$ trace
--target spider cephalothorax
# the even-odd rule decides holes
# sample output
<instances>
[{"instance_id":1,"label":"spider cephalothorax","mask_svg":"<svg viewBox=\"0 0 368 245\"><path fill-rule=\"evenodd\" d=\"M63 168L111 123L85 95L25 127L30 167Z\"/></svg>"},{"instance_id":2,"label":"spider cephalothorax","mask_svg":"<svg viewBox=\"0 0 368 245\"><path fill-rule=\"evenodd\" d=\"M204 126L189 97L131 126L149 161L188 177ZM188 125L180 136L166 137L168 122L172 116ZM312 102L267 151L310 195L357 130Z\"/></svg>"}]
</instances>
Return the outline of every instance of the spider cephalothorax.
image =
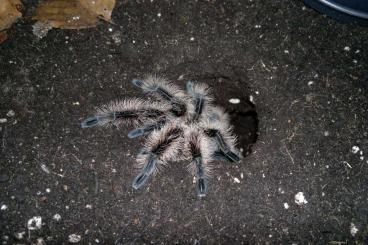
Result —
<instances>
[{"instance_id":1,"label":"spider cephalothorax","mask_svg":"<svg viewBox=\"0 0 368 245\"><path fill-rule=\"evenodd\" d=\"M144 185L149 178L169 162L182 160L189 162L188 168L197 178L197 194L201 197L207 194L207 181L210 176L212 163L218 161L224 160L232 162L236 162L240 160L238 151L235 147L237 138L232 134L232 128L229 122L229 118L222 108L213 105L213 99L209 88L206 84L189 81L186 86L186 92L164 79L156 76L149 76L142 80L133 80L132 83L154 97L158 101L152 101L149 97L145 100L134 98L110 103L98 108L95 115L84 120L81 125L84 128L100 125L132 125L138 127L128 133L128 138L134 138L142 136L147 138L144 146L137 156L137 161L140 172L133 181L133 188L137 189Z\"/></svg>"}]
</instances>

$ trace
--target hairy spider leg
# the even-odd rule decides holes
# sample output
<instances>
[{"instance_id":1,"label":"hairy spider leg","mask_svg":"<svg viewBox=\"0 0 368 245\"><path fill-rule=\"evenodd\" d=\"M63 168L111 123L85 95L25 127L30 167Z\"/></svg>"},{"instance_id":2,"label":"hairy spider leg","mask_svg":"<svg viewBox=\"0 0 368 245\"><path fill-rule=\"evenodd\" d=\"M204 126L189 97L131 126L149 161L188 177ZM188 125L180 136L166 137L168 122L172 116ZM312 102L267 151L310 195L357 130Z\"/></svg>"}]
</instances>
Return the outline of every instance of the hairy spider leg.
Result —
<instances>
[{"instance_id":1,"label":"hairy spider leg","mask_svg":"<svg viewBox=\"0 0 368 245\"><path fill-rule=\"evenodd\" d=\"M145 125L142 127L137 128L132 130L128 133L128 137L130 138L134 138L150 134L153 130L157 130L162 128L165 124L166 122L166 118L162 118L155 123Z\"/></svg>"},{"instance_id":2,"label":"hairy spider leg","mask_svg":"<svg viewBox=\"0 0 368 245\"><path fill-rule=\"evenodd\" d=\"M154 81L148 82L150 80L143 80L133 79L132 82L134 85L142 89L146 92L151 92L149 93L155 92L164 100L169 102L172 107L172 112L175 116L179 117L184 115L187 111L186 104L174 94L182 92L173 86L172 85L165 82Z\"/></svg>"},{"instance_id":3,"label":"hairy spider leg","mask_svg":"<svg viewBox=\"0 0 368 245\"><path fill-rule=\"evenodd\" d=\"M129 100L124 100L110 103L110 104L102 106L97 112L96 115L90 117L84 120L81 124L81 128L86 128L95 126L100 125L106 125L110 123L117 125L122 123L131 124L140 124L146 122L151 122L161 117L165 114L165 111L169 109L167 106L156 103L151 103L145 102L139 99L127 99Z\"/></svg>"},{"instance_id":4,"label":"hairy spider leg","mask_svg":"<svg viewBox=\"0 0 368 245\"><path fill-rule=\"evenodd\" d=\"M197 194L199 197L203 197L206 196L207 192L207 181L205 177L205 173L203 164L202 163L202 157L197 157L194 159L194 163L196 167L196 174L198 179L197 182Z\"/></svg>"},{"instance_id":5,"label":"hairy spider leg","mask_svg":"<svg viewBox=\"0 0 368 245\"><path fill-rule=\"evenodd\" d=\"M103 116L93 116L89 117L83 121L82 120L81 127L83 128L87 128L92 127L98 125L102 125L115 120L116 118L115 113L111 113Z\"/></svg>"},{"instance_id":6,"label":"hairy spider leg","mask_svg":"<svg viewBox=\"0 0 368 245\"><path fill-rule=\"evenodd\" d=\"M188 167L191 172L197 177L196 188L198 197L202 197L206 196L208 187L207 186L207 177L209 176L210 170L208 161L210 160L210 156L212 149L210 142L207 138L203 137L202 133L198 132L196 128L191 128L187 134L187 143L186 147L188 155L192 160Z\"/></svg>"},{"instance_id":7,"label":"hairy spider leg","mask_svg":"<svg viewBox=\"0 0 368 245\"><path fill-rule=\"evenodd\" d=\"M156 171L158 164L162 164L166 162L166 160L172 158L173 149L171 149L180 137L182 133L182 129L175 127L166 129L166 131L160 132L156 131L153 135L151 133L151 145L145 149L141 150L142 157L144 155L145 162L144 166L139 174L135 178L132 185L134 189L138 189L144 185L152 174Z\"/></svg>"},{"instance_id":8,"label":"hairy spider leg","mask_svg":"<svg viewBox=\"0 0 368 245\"><path fill-rule=\"evenodd\" d=\"M231 150L229 146L225 141L220 131L215 129L209 129L205 131L207 132L206 133L209 137L214 139L216 143L219 148L219 150L214 152L213 157L220 160L221 159L225 159L231 162L236 162L240 161L240 159L238 155L232 151Z\"/></svg>"},{"instance_id":9,"label":"hairy spider leg","mask_svg":"<svg viewBox=\"0 0 368 245\"><path fill-rule=\"evenodd\" d=\"M232 162L236 162L240 161L240 158L235 153L231 151L230 147L228 146L224 140L220 131L217 131L215 137L215 139L220 149L227 159Z\"/></svg>"},{"instance_id":10,"label":"hairy spider leg","mask_svg":"<svg viewBox=\"0 0 368 245\"><path fill-rule=\"evenodd\" d=\"M206 84L190 81L188 81L186 85L186 89L188 94L192 97L193 101L193 106L194 106L193 110L193 115L191 115L191 120L196 121L198 121L204 110L208 107L209 107L208 103L214 100L212 96L210 96L210 88Z\"/></svg>"},{"instance_id":11,"label":"hairy spider leg","mask_svg":"<svg viewBox=\"0 0 368 245\"><path fill-rule=\"evenodd\" d=\"M205 100L205 96L202 94L195 92L194 82L192 81L188 81L186 85L187 91L189 95L191 95L194 100L194 115L192 119L193 121L197 121L202 113L204 105Z\"/></svg>"},{"instance_id":12,"label":"hairy spider leg","mask_svg":"<svg viewBox=\"0 0 368 245\"><path fill-rule=\"evenodd\" d=\"M108 113L102 115L98 115L89 117L82 122L81 125L82 128L86 128L95 126L100 125L104 125L108 123L113 122L120 119L121 120L125 120L131 122L145 118L148 119L153 119L163 115L163 112L159 110L150 108L146 108L148 109L133 110L123 111L116 111Z\"/></svg>"},{"instance_id":13,"label":"hairy spider leg","mask_svg":"<svg viewBox=\"0 0 368 245\"><path fill-rule=\"evenodd\" d=\"M156 167L156 162L157 164L156 157L155 158L154 154L150 154L148 161L142 170L135 178L133 181L132 187L135 189L139 189L141 187L146 183L150 176L154 171Z\"/></svg>"}]
</instances>

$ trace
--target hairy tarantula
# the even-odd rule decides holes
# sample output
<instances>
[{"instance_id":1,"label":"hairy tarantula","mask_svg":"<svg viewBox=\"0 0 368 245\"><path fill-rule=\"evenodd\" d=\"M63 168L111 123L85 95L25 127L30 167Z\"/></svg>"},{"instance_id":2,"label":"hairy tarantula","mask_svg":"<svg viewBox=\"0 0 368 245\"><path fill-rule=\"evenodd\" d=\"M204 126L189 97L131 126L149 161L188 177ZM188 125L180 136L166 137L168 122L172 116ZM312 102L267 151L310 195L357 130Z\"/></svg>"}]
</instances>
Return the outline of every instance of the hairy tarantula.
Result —
<instances>
[{"instance_id":1,"label":"hairy tarantula","mask_svg":"<svg viewBox=\"0 0 368 245\"><path fill-rule=\"evenodd\" d=\"M142 80L133 80L132 83L147 93L151 94L157 101L134 98L116 101L98 108L95 115L84 120L81 124L82 129L98 125L106 126L111 125L131 125L138 127L128 133L128 138L135 138L141 136L146 137L146 143L137 156L137 160L140 172L135 178L132 185L135 190L142 187L147 181L151 175L153 175L170 161L184 160L190 162L188 169L196 176L197 196L202 197L207 194L207 182L211 172L211 167L213 162L224 160L237 163L240 159L240 153L235 147L237 138L233 135L228 114L221 108L214 105L209 86L205 84L191 81L187 82L185 92L175 85L162 78L154 76L149 76Z\"/></svg>"}]
</instances>

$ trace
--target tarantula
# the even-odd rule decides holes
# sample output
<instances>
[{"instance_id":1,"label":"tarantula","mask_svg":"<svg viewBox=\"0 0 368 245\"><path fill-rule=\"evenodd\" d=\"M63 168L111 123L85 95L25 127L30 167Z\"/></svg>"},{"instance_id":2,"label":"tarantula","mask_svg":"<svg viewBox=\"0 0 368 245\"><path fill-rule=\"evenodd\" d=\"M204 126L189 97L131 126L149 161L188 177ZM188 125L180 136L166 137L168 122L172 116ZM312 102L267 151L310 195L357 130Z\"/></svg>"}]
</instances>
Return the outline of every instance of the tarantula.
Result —
<instances>
[{"instance_id":1,"label":"tarantula","mask_svg":"<svg viewBox=\"0 0 368 245\"><path fill-rule=\"evenodd\" d=\"M144 100L136 98L126 99L109 103L98 108L94 116L88 118L81 123L82 129L98 125L104 126L113 125L117 126L130 125L138 127L128 133L128 138L135 138L141 136L146 137L146 143L137 156L137 161L140 171L133 181L132 188L137 189L143 186L149 178L170 161L184 160L190 162L188 168L196 177L196 187L198 196L203 198L207 193L208 187L207 183L210 176L213 162L224 160L237 163L240 159L240 154L236 147L236 138L233 134L228 115L223 109L213 104L213 97L207 84L190 81L186 83L186 93L177 86L163 78L155 76L149 76L142 80L133 79L132 83L143 90L146 94L153 95ZM150 100L153 96L157 101Z\"/></svg>"}]
</instances>

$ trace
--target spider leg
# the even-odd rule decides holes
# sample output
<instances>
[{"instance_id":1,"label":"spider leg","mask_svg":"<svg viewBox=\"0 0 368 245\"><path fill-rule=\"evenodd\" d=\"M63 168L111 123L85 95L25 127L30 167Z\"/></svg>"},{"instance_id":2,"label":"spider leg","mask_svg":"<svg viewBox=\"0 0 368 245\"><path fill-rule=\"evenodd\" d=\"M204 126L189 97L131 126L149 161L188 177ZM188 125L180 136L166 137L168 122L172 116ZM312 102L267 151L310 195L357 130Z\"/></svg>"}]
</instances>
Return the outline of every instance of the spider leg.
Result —
<instances>
[{"instance_id":1,"label":"spider leg","mask_svg":"<svg viewBox=\"0 0 368 245\"><path fill-rule=\"evenodd\" d=\"M229 125L229 121L228 116L222 109L217 107L213 107L207 115L206 119L202 121L202 125L205 129L205 133L216 142L218 148L213 156L217 159L225 159L231 162L236 162L240 161L240 158L236 152L235 146L236 142L236 138L232 134L231 130L231 126Z\"/></svg>"},{"instance_id":2,"label":"spider leg","mask_svg":"<svg viewBox=\"0 0 368 245\"><path fill-rule=\"evenodd\" d=\"M198 179L197 182L197 186L196 191L197 189L197 194L199 197L203 197L206 196L208 187L207 186L207 180L206 180L204 172L205 172L204 167L204 166L202 163L202 158L200 157L198 157L194 159L193 164L195 164L196 168L196 175Z\"/></svg>"},{"instance_id":3,"label":"spider leg","mask_svg":"<svg viewBox=\"0 0 368 245\"><path fill-rule=\"evenodd\" d=\"M172 113L178 117L179 117L185 114L187 110L187 107L185 101L185 93L180 89L178 87L162 78L154 76L148 76L146 79L142 80L135 79L131 81L134 85L140 88L144 91L148 93L153 93L159 98L165 101L169 102L172 108Z\"/></svg>"},{"instance_id":4,"label":"spider leg","mask_svg":"<svg viewBox=\"0 0 368 245\"><path fill-rule=\"evenodd\" d=\"M154 171L156 167L156 162L157 164L155 157L152 155L151 155L148 160L141 172L137 175L133 181L132 187L135 189L139 189L141 187L146 183L150 176Z\"/></svg>"},{"instance_id":5,"label":"spider leg","mask_svg":"<svg viewBox=\"0 0 368 245\"><path fill-rule=\"evenodd\" d=\"M81 123L81 127L84 128L93 127L93 126L106 124L108 122L115 120L115 115L113 114L107 114L107 115L100 116L102 115L97 116L93 116L89 117L86 119Z\"/></svg>"},{"instance_id":6,"label":"spider leg","mask_svg":"<svg viewBox=\"0 0 368 245\"><path fill-rule=\"evenodd\" d=\"M227 143L224 140L220 131L217 131L215 136L215 140L217 143L221 152L222 153L223 153L227 160L228 160L231 162L236 162L240 161L240 160L239 156L232 151L231 150Z\"/></svg>"},{"instance_id":7,"label":"spider leg","mask_svg":"<svg viewBox=\"0 0 368 245\"><path fill-rule=\"evenodd\" d=\"M210 91L208 85L191 81L188 81L186 85L187 93L191 96L193 100L193 104L194 108L192 108L193 112L190 114L192 114L191 118L193 121L197 121L201 115L204 109L207 107L208 103L212 101L214 99L209 95Z\"/></svg>"},{"instance_id":8,"label":"spider leg","mask_svg":"<svg viewBox=\"0 0 368 245\"><path fill-rule=\"evenodd\" d=\"M169 106L163 103L149 102L138 99L129 99L121 101L112 102L99 108L94 116L89 117L83 121L82 120L81 127L83 128L87 128L99 125L109 125L110 123L118 126L121 124L134 124L136 125L144 122L148 122L156 120L161 117L169 110Z\"/></svg>"},{"instance_id":9,"label":"spider leg","mask_svg":"<svg viewBox=\"0 0 368 245\"><path fill-rule=\"evenodd\" d=\"M132 185L135 190L141 187L146 183L150 176L156 172L160 166L165 165L168 161L172 160L176 160L180 148L182 135L183 132L181 128L176 126L173 124L169 124L164 126L161 130L154 130L150 135L147 140L145 147L141 151L141 152L138 156L138 163L142 167L141 171L135 178Z\"/></svg>"},{"instance_id":10,"label":"spider leg","mask_svg":"<svg viewBox=\"0 0 368 245\"><path fill-rule=\"evenodd\" d=\"M163 119L159 119L159 121L151 124L147 124L142 127L137 128L132 130L128 133L128 137L130 138L134 138L150 134L153 130L157 130L162 128L165 124L166 122L166 118L161 118Z\"/></svg>"},{"instance_id":11,"label":"spider leg","mask_svg":"<svg viewBox=\"0 0 368 245\"><path fill-rule=\"evenodd\" d=\"M198 197L203 197L207 195L208 185L207 180L210 175L211 167L210 163L212 159L211 155L214 147L210 140L206 137L202 133L198 131L198 128L191 128L187 132L186 137L187 141L186 144L186 154L191 160L191 161L188 167L192 174L196 176L197 181L196 182L196 189Z\"/></svg>"}]
</instances>

